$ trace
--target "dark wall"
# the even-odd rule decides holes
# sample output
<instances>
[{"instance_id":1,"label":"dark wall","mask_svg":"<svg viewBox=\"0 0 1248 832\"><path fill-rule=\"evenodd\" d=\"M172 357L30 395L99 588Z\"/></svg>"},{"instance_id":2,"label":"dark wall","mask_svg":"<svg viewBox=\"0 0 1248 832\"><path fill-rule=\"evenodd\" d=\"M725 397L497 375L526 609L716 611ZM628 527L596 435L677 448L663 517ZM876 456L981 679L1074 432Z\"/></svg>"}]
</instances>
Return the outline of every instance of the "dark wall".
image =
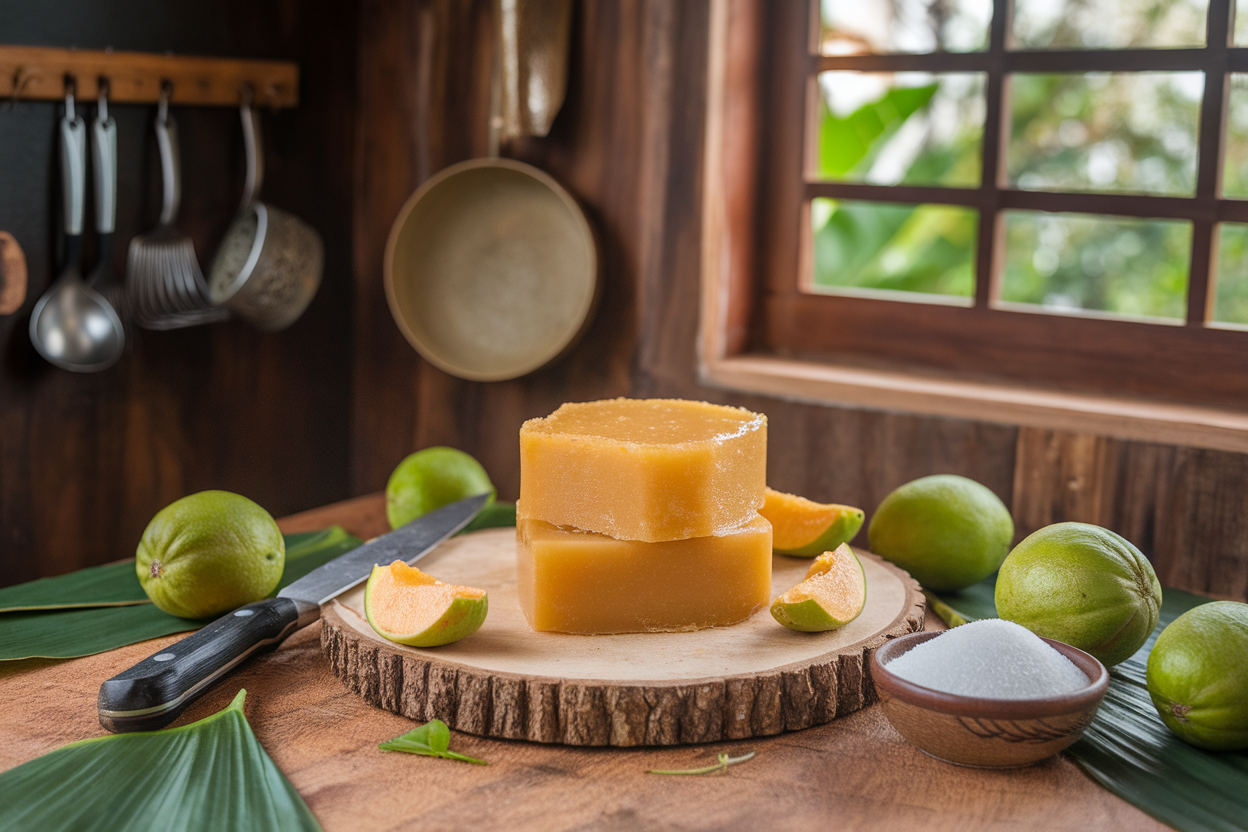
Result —
<instances>
[{"instance_id":1,"label":"dark wall","mask_svg":"<svg viewBox=\"0 0 1248 832\"><path fill-rule=\"evenodd\" d=\"M31 278L22 310L0 320L0 585L131 555L147 520L161 507L186 493L218 487L246 494L277 516L347 497L351 340L351 217L357 13L355 2L247 2L187 3L176 0L41 0L37 3L0 0L0 43L280 59L301 64L301 105L295 110L263 114L267 166L264 199L303 217L319 230L325 242L325 275L319 294L304 316L284 333L262 334L237 321L171 332L136 331L121 363L101 374L72 374L47 365L30 346L27 330L31 308L60 268L55 139L61 104L22 101L0 115L0 229L13 233L26 252ZM191 238L205 270L237 206L242 183L242 142L237 111L230 108L174 108L182 145L183 199L179 225ZM160 185L152 123L154 107L128 105L111 108L118 123L120 181L114 274L123 275L128 239L156 225ZM93 242L87 234L85 268L94 264Z\"/></svg>"}]
</instances>

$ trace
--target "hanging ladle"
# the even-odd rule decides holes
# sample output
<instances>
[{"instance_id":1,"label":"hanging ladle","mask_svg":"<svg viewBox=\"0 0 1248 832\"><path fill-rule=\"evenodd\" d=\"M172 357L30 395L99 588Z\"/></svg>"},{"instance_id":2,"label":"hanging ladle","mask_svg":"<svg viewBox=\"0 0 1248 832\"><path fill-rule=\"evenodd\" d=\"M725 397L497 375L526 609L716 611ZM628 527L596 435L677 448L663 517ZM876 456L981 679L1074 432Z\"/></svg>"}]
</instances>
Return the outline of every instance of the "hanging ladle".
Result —
<instances>
[{"instance_id":1,"label":"hanging ladle","mask_svg":"<svg viewBox=\"0 0 1248 832\"><path fill-rule=\"evenodd\" d=\"M76 372L96 372L112 366L121 356L125 341L123 325L115 309L107 300L83 281L79 268L85 197L86 127L83 118L75 113L73 81L67 81L65 104L66 112L60 124L62 181L64 190L64 261L62 274L37 302L33 310L29 329L32 342L42 356L57 367Z\"/></svg>"},{"instance_id":2,"label":"hanging ladle","mask_svg":"<svg viewBox=\"0 0 1248 832\"><path fill-rule=\"evenodd\" d=\"M105 298L122 317L126 316L124 288L113 277L112 265L118 184L117 161L117 122L108 114L108 95L110 87L107 78L99 81L99 93L96 117L92 124L92 161L97 239L96 265L86 279L87 285Z\"/></svg>"}]
</instances>

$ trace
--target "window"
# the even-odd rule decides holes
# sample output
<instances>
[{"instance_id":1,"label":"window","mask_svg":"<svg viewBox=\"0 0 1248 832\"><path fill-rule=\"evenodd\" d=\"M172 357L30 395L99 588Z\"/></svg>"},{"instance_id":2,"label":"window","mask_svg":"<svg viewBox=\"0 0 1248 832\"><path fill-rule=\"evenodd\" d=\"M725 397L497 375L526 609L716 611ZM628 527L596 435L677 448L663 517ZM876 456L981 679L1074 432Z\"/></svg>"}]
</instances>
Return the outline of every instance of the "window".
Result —
<instances>
[{"instance_id":1,"label":"window","mask_svg":"<svg viewBox=\"0 0 1248 832\"><path fill-rule=\"evenodd\" d=\"M770 4L755 0L719 0L713 5L704 218L703 374L713 384L833 401L1102 432L1248 451L1248 47L1248 25L1235 25L1232 0L876 0Z\"/></svg>"}]
</instances>

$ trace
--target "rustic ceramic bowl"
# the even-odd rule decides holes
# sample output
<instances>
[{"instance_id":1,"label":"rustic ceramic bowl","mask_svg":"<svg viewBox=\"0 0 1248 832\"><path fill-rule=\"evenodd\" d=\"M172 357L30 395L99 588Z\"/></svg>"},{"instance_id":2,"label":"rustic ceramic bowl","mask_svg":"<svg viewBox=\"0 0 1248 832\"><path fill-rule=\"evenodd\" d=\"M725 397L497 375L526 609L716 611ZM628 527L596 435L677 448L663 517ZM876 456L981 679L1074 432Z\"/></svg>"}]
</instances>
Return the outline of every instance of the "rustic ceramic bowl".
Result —
<instances>
[{"instance_id":1,"label":"rustic ceramic bowl","mask_svg":"<svg viewBox=\"0 0 1248 832\"><path fill-rule=\"evenodd\" d=\"M901 636L878 648L871 656L871 669L875 689L889 720L902 736L930 756L959 765L989 768L1010 768L1028 766L1059 752L1076 741L1093 718L1107 690L1109 677L1106 668L1094 657L1074 647L1048 639L1043 640L1063 654L1089 678L1087 687L1061 696L1021 700L980 698L946 693L911 683L887 671L888 663L919 644L941 633L928 631Z\"/></svg>"},{"instance_id":2,"label":"rustic ceramic bowl","mask_svg":"<svg viewBox=\"0 0 1248 832\"><path fill-rule=\"evenodd\" d=\"M447 168L423 183L400 212L389 235L384 264L384 285L392 315L409 343L429 362L451 375L474 381L499 381L520 377L551 362L571 348L587 328L598 300L598 253L593 231L575 199L547 174L531 166L509 159L474 159Z\"/></svg>"}]
</instances>

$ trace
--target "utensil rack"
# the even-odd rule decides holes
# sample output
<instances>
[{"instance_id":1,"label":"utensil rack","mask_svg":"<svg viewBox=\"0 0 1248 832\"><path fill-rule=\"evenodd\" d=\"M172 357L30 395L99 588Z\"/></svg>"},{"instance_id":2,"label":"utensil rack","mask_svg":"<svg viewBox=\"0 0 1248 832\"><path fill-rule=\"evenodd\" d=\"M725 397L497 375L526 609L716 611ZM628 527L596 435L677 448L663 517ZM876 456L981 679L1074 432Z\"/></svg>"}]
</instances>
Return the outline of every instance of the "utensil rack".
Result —
<instances>
[{"instance_id":1,"label":"utensil rack","mask_svg":"<svg viewBox=\"0 0 1248 832\"><path fill-rule=\"evenodd\" d=\"M256 107L285 108L298 106L299 64L292 62L166 55L149 53L0 45L0 101L59 100L65 96L67 79L74 78L77 96L83 100L97 97L101 80L107 80L109 103L157 104L163 82L172 84L171 103L178 105L211 106L238 106L243 88L251 87Z\"/></svg>"}]
</instances>

